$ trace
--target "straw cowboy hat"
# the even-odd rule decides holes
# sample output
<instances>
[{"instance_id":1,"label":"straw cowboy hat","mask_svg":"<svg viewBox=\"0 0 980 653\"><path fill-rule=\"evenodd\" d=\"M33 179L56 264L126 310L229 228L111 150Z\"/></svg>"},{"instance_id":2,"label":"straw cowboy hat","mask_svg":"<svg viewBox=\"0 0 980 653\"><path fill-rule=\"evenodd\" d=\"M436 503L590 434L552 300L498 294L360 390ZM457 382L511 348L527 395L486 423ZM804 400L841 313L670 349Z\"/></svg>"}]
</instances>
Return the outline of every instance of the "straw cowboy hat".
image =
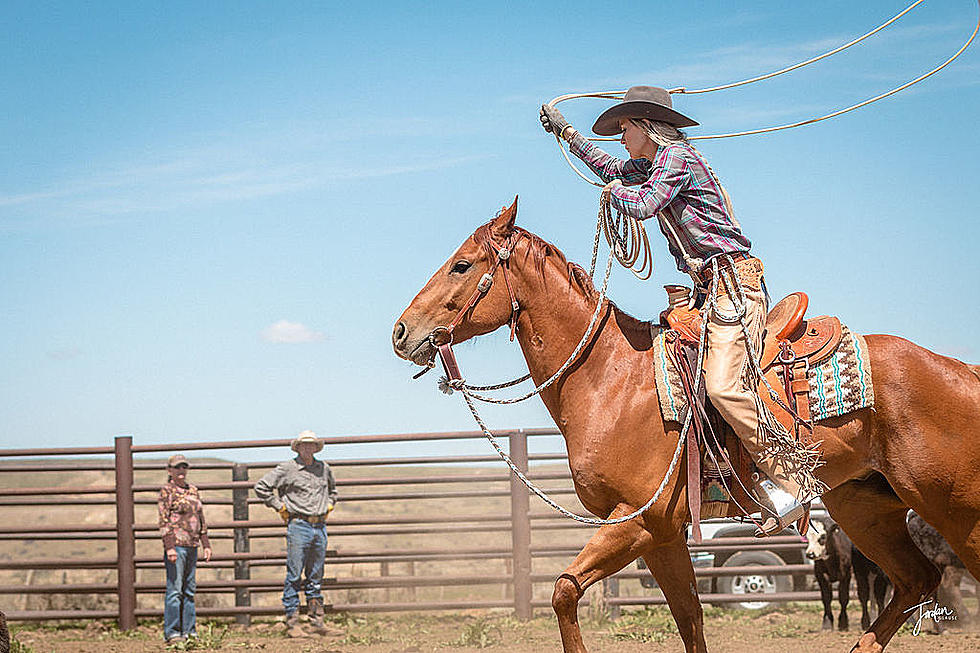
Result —
<instances>
[{"instance_id":1,"label":"straw cowboy hat","mask_svg":"<svg viewBox=\"0 0 980 653\"><path fill-rule=\"evenodd\" d=\"M620 119L643 118L667 123L679 128L697 126L698 123L673 109L670 94L666 89L648 86L633 86L626 92L622 102L608 109L598 117L592 129L596 134L604 136L613 136L624 132L619 123Z\"/></svg>"},{"instance_id":2,"label":"straw cowboy hat","mask_svg":"<svg viewBox=\"0 0 980 653\"><path fill-rule=\"evenodd\" d=\"M299 435L291 442L291 449L296 452L298 452L298 445L302 443L313 443L317 445L317 449L314 453L319 452L324 447L324 441L315 435L317 434L310 430L306 430L298 434Z\"/></svg>"}]
</instances>

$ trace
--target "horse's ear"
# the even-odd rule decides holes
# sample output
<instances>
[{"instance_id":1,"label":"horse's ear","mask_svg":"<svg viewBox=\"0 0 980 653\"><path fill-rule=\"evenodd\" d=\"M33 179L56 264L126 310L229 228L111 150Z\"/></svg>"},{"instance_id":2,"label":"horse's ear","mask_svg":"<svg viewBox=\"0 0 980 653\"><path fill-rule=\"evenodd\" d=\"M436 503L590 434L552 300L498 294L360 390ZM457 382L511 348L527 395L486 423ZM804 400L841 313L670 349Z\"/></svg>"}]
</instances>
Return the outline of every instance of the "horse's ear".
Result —
<instances>
[{"instance_id":1,"label":"horse's ear","mask_svg":"<svg viewBox=\"0 0 980 653\"><path fill-rule=\"evenodd\" d=\"M518 199L516 195L514 201L510 207L504 207L493 221L491 228L492 233L498 237L505 238L509 236L513 231L516 219Z\"/></svg>"}]
</instances>

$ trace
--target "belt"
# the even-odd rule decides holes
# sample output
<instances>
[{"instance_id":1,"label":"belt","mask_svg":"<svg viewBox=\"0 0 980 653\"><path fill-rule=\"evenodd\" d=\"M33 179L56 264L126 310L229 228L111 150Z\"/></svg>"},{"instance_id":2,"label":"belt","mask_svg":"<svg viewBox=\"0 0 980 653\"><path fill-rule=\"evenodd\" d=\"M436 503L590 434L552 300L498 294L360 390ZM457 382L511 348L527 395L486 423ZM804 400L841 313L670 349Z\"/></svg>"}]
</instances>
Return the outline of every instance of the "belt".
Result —
<instances>
[{"instance_id":1,"label":"belt","mask_svg":"<svg viewBox=\"0 0 980 653\"><path fill-rule=\"evenodd\" d=\"M317 515L307 515L296 513L290 513L290 520L295 519L300 519L314 525L321 524L325 524L327 520L327 514Z\"/></svg>"},{"instance_id":2,"label":"belt","mask_svg":"<svg viewBox=\"0 0 980 653\"><path fill-rule=\"evenodd\" d=\"M703 284L707 285L712 276L712 266L709 260L698 273L698 277ZM733 265L744 260L746 260L753 257L749 253L743 252L736 252L729 254L723 254L719 257L728 257Z\"/></svg>"}]
</instances>

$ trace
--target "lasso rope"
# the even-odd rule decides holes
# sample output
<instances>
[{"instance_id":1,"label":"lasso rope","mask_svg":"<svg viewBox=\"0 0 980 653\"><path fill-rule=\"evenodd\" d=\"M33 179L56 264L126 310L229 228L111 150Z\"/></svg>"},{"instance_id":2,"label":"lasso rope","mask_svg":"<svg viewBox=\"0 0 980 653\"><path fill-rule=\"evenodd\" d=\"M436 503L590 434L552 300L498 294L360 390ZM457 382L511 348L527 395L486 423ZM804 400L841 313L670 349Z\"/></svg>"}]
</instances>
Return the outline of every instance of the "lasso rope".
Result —
<instances>
[{"instance_id":1,"label":"lasso rope","mask_svg":"<svg viewBox=\"0 0 980 653\"><path fill-rule=\"evenodd\" d=\"M787 124L743 131L709 135L691 136L688 140L708 140L766 133L790 129L812 124L833 118L869 105L895 94L937 73L958 58L974 40L980 28L980 0L978 0L978 17L976 26L967 41L949 58L931 70L897 87L853 105L818 117ZM889 20L862 36L816 57L782 69L743 80L708 88L689 90L684 87L679 87L668 90L674 94L698 94L724 90L765 80L806 66L838 53L862 41L893 23L925 0L918 0ZM548 103L553 106L561 102L573 99L586 98L622 99L626 91L601 91L585 93L567 94L555 98ZM597 186L601 185L585 176L572 162L562 145L561 138L556 136L557 143L566 161L582 179ZM614 141L619 139L615 137L586 137L593 141Z\"/></svg>"},{"instance_id":2,"label":"lasso rope","mask_svg":"<svg viewBox=\"0 0 980 653\"><path fill-rule=\"evenodd\" d=\"M838 53L864 40L890 25L921 4L925 0L917 0L901 12L884 23L863 35L843 45L805 61L768 73L744 80L707 88L691 90L682 87L670 90L672 93L687 94L696 94L707 93L736 87L772 78L806 66Z\"/></svg>"},{"instance_id":3,"label":"lasso rope","mask_svg":"<svg viewBox=\"0 0 980 653\"><path fill-rule=\"evenodd\" d=\"M614 220L608 202L602 205L606 208L600 215L600 219L607 244L622 266L628 268L639 280L648 280L653 274L653 260L648 237L643 222L617 211ZM607 196L611 188L608 184L603 191L603 195Z\"/></svg>"}]
</instances>

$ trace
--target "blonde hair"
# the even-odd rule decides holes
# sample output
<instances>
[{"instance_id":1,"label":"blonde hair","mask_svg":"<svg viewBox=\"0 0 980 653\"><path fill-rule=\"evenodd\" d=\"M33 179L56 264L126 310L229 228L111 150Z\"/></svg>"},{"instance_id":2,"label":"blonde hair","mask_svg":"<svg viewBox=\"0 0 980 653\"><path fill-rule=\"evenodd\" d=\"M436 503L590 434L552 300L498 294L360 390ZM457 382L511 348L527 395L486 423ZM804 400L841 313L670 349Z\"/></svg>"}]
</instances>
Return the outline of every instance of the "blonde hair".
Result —
<instances>
[{"instance_id":1,"label":"blonde hair","mask_svg":"<svg viewBox=\"0 0 980 653\"><path fill-rule=\"evenodd\" d=\"M654 144L659 147L667 147L676 143L684 143L694 150L707 169L720 191L721 199L732 221L738 226L738 222L734 215L734 209L730 197L705 157L689 142L685 132L670 124L665 122L639 118L633 118L629 120L642 130Z\"/></svg>"},{"instance_id":2,"label":"blonde hair","mask_svg":"<svg viewBox=\"0 0 980 653\"><path fill-rule=\"evenodd\" d=\"M641 129L650 139L652 142L660 147L666 147L674 143L681 142L687 143L687 136L683 131L665 122L639 118L635 118L630 121Z\"/></svg>"}]
</instances>

